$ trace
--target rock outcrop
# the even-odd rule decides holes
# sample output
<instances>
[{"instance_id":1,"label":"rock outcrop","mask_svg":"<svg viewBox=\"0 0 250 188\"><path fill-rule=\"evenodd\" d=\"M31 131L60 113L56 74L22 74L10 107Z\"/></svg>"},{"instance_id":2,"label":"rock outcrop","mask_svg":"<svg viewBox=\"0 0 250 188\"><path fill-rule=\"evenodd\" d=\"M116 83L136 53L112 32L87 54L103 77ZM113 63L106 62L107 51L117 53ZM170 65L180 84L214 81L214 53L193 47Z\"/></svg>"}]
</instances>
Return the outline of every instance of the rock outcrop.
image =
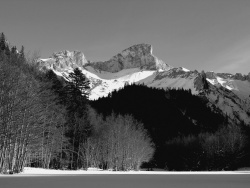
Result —
<instances>
[{"instance_id":1,"label":"rock outcrop","mask_svg":"<svg viewBox=\"0 0 250 188\"><path fill-rule=\"evenodd\" d=\"M86 64L88 63L83 53L79 51L72 51L72 52L65 50L66 51L62 51L54 53L53 53L51 57L47 59L40 59L38 62L40 67L43 68L52 69L60 72L66 69L73 69L77 67L82 67Z\"/></svg>"},{"instance_id":2,"label":"rock outcrop","mask_svg":"<svg viewBox=\"0 0 250 188\"><path fill-rule=\"evenodd\" d=\"M139 44L130 47L124 50L120 53L112 57L110 60L102 62L94 62L90 64L95 68L100 70L115 73L113 72L118 72L124 69L137 68L145 69L150 70L164 70L166 71L172 68L172 67L167 64L153 55L152 52L152 46L148 44Z\"/></svg>"},{"instance_id":3,"label":"rock outcrop","mask_svg":"<svg viewBox=\"0 0 250 188\"><path fill-rule=\"evenodd\" d=\"M228 73L216 73L216 75L222 78L227 79L231 79L243 81L247 81L246 80L250 82L250 73L246 74L248 75L243 75L240 73L236 73L235 75Z\"/></svg>"},{"instance_id":4,"label":"rock outcrop","mask_svg":"<svg viewBox=\"0 0 250 188\"><path fill-rule=\"evenodd\" d=\"M211 79L216 79L217 76L216 73L215 73L211 71L209 72L204 73L206 74L206 78Z\"/></svg>"}]
</instances>

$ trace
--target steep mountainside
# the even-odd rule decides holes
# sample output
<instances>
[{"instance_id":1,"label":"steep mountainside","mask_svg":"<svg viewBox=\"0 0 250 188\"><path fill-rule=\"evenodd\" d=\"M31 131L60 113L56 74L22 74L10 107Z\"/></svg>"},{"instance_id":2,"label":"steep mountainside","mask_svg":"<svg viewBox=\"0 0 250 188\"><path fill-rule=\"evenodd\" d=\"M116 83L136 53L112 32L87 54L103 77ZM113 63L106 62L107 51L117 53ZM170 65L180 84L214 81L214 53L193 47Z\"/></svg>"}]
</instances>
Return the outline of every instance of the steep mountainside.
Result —
<instances>
[{"instance_id":1,"label":"steep mountainside","mask_svg":"<svg viewBox=\"0 0 250 188\"><path fill-rule=\"evenodd\" d=\"M77 67L81 70L91 82L91 88L90 99L92 100L106 96L113 91L123 87L127 83L133 83L144 84L149 87L160 88L179 88L190 89L192 93L207 98L210 102L210 106L216 106L225 114L229 116L232 120L243 121L248 124L250 123L250 73L246 76L239 74L234 75L226 73L203 72L191 71L183 67L175 68L160 60L152 54L152 46L148 44L138 44L124 50L107 61L101 62L88 62L83 53L75 51L74 52L64 51L55 53L48 59L40 59L37 64L44 70L51 69L59 76L63 77Z\"/></svg>"},{"instance_id":2,"label":"steep mountainside","mask_svg":"<svg viewBox=\"0 0 250 188\"><path fill-rule=\"evenodd\" d=\"M200 73L196 71L191 71L187 72L174 68L170 70L165 72L157 72L150 76L144 79L139 81L138 83L142 83L150 87L163 88L177 88L190 89L193 94L197 94L201 96L206 97L210 102L210 106L214 105L220 109L223 113L227 115L233 120L239 121L243 120L245 123L250 124L250 97L249 99L250 91L250 82L246 81L234 80L231 79L230 82L234 84L234 88L228 89L229 84L225 84L226 80L219 77L215 78L221 82L213 82L208 78Z\"/></svg>"}]
</instances>

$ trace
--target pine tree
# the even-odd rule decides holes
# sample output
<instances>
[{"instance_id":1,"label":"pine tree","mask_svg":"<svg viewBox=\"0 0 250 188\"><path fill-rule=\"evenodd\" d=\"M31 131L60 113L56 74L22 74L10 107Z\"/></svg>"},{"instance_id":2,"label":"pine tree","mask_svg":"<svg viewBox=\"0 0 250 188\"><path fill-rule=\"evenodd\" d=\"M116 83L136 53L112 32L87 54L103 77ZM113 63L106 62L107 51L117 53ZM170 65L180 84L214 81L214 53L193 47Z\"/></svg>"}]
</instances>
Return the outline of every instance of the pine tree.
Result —
<instances>
[{"instance_id":1,"label":"pine tree","mask_svg":"<svg viewBox=\"0 0 250 188\"><path fill-rule=\"evenodd\" d=\"M65 97L65 103L67 107L68 117L67 123L68 129L67 135L70 139L71 144L72 144L70 164L69 167L71 169L76 169L82 167L82 165L79 160L79 150L81 143L85 142L86 138L90 131L89 124L87 120L87 108L90 85L89 87L89 81L81 71L77 68L67 77L68 83L63 89L63 97Z\"/></svg>"},{"instance_id":2,"label":"pine tree","mask_svg":"<svg viewBox=\"0 0 250 188\"><path fill-rule=\"evenodd\" d=\"M17 50L16 47L17 46L13 46L11 49L11 54L16 54L17 51L15 50Z\"/></svg>"},{"instance_id":3,"label":"pine tree","mask_svg":"<svg viewBox=\"0 0 250 188\"><path fill-rule=\"evenodd\" d=\"M87 100L89 96L90 86L89 87L90 82L89 81L83 73L77 68L71 73L70 73L67 79L68 79L68 84L65 88L68 98L68 108L69 112L84 112L84 107L87 102Z\"/></svg>"},{"instance_id":4,"label":"pine tree","mask_svg":"<svg viewBox=\"0 0 250 188\"><path fill-rule=\"evenodd\" d=\"M25 46L22 46L20 51L19 54L19 60L21 61L25 60L24 47Z\"/></svg>"},{"instance_id":5,"label":"pine tree","mask_svg":"<svg viewBox=\"0 0 250 188\"><path fill-rule=\"evenodd\" d=\"M1 33L0 42L0 50L3 51L5 50L6 44L6 39L4 33Z\"/></svg>"},{"instance_id":6,"label":"pine tree","mask_svg":"<svg viewBox=\"0 0 250 188\"><path fill-rule=\"evenodd\" d=\"M90 85L89 87L90 82L89 81L83 73L77 68L71 73L70 72L68 79L70 79L71 84L73 84L73 87L78 90L80 91L83 96L83 97L87 98L89 97L89 93Z\"/></svg>"}]
</instances>

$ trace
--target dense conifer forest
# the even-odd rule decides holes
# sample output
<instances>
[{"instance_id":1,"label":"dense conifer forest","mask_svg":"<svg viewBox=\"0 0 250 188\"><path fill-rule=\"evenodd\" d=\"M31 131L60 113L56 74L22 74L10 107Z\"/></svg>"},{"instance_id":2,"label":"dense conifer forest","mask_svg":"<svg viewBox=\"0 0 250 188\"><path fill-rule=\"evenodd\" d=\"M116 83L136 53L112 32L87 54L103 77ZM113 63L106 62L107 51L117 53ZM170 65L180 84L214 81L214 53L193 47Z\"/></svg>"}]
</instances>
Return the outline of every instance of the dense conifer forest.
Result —
<instances>
[{"instance_id":1,"label":"dense conifer forest","mask_svg":"<svg viewBox=\"0 0 250 188\"><path fill-rule=\"evenodd\" d=\"M130 170L161 168L172 170L221 170L236 169L242 166L249 166L250 153L249 141L250 129L244 124L236 124L223 115L214 106L208 106L208 102L205 97L192 95L190 90L176 89L167 90L150 88L142 85L126 85L123 89L110 93L108 97L92 101L88 100L90 90L89 81L81 71L77 68L69 74L66 80L58 76L51 70L40 70L36 63L38 56L26 55L24 47L19 50L14 46L9 45L3 32L0 37L0 173L20 173L25 166L59 169L86 169L90 167L125 171Z\"/></svg>"}]
</instances>

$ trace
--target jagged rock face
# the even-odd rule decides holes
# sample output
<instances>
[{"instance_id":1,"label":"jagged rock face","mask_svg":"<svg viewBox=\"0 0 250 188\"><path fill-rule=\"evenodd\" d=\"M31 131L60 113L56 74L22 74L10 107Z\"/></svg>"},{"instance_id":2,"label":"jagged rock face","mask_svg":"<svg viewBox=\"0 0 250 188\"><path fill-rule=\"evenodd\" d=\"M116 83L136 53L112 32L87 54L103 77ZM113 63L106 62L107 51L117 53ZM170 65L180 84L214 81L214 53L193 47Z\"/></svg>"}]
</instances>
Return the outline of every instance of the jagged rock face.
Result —
<instances>
[{"instance_id":1,"label":"jagged rock face","mask_svg":"<svg viewBox=\"0 0 250 188\"><path fill-rule=\"evenodd\" d=\"M52 54L51 58L47 59L40 59L39 63L38 61L40 67L45 68L52 69L61 72L66 69L73 69L77 67L82 67L88 63L83 53L79 51L75 51L71 52L66 50L64 51L57 52Z\"/></svg>"},{"instance_id":2,"label":"jagged rock face","mask_svg":"<svg viewBox=\"0 0 250 188\"><path fill-rule=\"evenodd\" d=\"M155 80L159 80L163 78L184 78L191 79L195 77L196 77L198 72L194 71L184 72L186 71L184 71L180 68L172 68L172 69L158 73L156 77L155 76Z\"/></svg>"},{"instance_id":3,"label":"jagged rock face","mask_svg":"<svg viewBox=\"0 0 250 188\"><path fill-rule=\"evenodd\" d=\"M241 121L245 122L246 124L250 124L250 108L249 110L250 101L247 99L243 99L241 98L233 92L223 87L218 87L211 85L210 86L209 90L206 94L207 99L214 105L216 106L226 115L232 120L233 120L239 123Z\"/></svg>"},{"instance_id":4,"label":"jagged rock face","mask_svg":"<svg viewBox=\"0 0 250 188\"><path fill-rule=\"evenodd\" d=\"M206 72L206 78L212 79L216 79L216 73L212 72Z\"/></svg>"},{"instance_id":5,"label":"jagged rock face","mask_svg":"<svg viewBox=\"0 0 250 188\"><path fill-rule=\"evenodd\" d=\"M227 79L231 79L244 81L246 80L250 82L250 73L247 74L249 75L243 75L240 73L236 73L235 75L228 73L218 73L214 74L222 78Z\"/></svg>"},{"instance_id":6,"label":"jagged rock face","mask_svg":"<svg viewBox=\"0 0 250 188\"><path fill-rule=\"evenodd\" d=\"M124 50L120 53L113 57L109 60L104 62L94 62L90 64L95 68L100 70L115 73L113 72L118 72L124 69L137 68L145 69L150 70L157 70L159 69L164 70L168 70L172 67L155 57L152 53L152 46L148 44L138 44Z\"/></svg>"},{"instance_id":7,"label":"jagged rock face","mask_svg":"<svg viewBox=\"0 0 250 188\"><path fill-rule=\"evenodd\" d=\"M51 58L47 59L41 59L38 62L40 67L44 67L55 70L61 72L66 69L80 67L84 67L86 64L98 70L103 71L109 72L113 73L118 72L124 69L139 68L147 70L162 70L166 71L172 68L172 67L156 57L152 53L152 46L148 44L139 44L130 47L124 50L120 53L115 56L113 56L110 60L102 62L94 62L88 63L83 53L78 51L74 51L72 52L68 51L64 51L58 52L53 54Z\"/></svg>"},{"instance_id":8,"label":"jagged rock face","mask_svg":"<svg viewBox=\"0 0 250 188\"><path fill-rule=\"evenodd\" d=\"M202 73L198 73L196 79L195 77L194 83L195 87L198 91L205 90L209 89L209 85L206 79L206 75L203 71Z\"/></svg>"}]
</instances>

